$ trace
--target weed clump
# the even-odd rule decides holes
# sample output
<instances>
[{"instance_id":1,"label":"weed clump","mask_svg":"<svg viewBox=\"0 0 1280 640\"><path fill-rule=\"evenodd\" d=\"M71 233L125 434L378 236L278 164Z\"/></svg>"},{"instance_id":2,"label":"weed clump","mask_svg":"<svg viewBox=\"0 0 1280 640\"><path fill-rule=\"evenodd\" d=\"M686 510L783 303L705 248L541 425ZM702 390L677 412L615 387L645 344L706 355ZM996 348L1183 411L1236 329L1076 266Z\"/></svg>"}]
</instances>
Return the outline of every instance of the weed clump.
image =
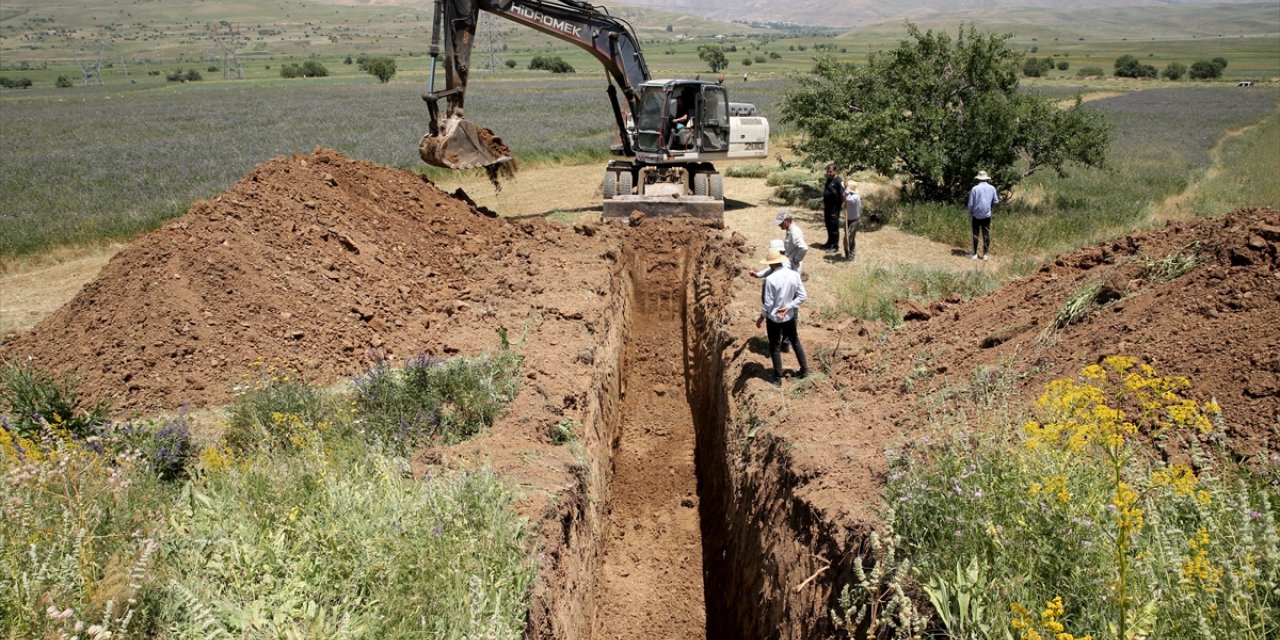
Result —
<instances>
[{"instance_id":1,"label":"weed clump","mask_svg":"<svg viewBox=\"0 0 1280 640\"><path fill-rule=\"evenodd\" d=\"M491 425L503 407L513 399L518 391L522 358L513 350L505 349L496 353L479 357L441 360L422 355L412 358L401 369L395 369L384 359L378 357L370 369L356 381L356 397L354 403L362 428L373 438L401 447L437 442L454 443L475 435Z\"/></svg>"},{"instance_id":2,"label":"weed clump","mask_svg":"<svg viewBox=\"0 0 1280 640\"><path fill-rule=\"evenodd\" d=\"M1035 405L1036 418L1022 425L1013 441L960 434L893 460L887 490L906 553L918 566L920 580L939 592L982 591L988 617L1017 638L1047 637L1044 631L1124 638L1263 638L1280 615L1280 533L1279 473L1270 458L1260 463L1261 475L1242 465L1221 462L1206 445L1220 444L1224 436L1217 402L1194 399L1188 378L1159 375L1153 367L1121 355L1085 368L1078 377L1051 382ZM957 578L957 564L974 567L976 586ZM1153 443L1169 451L1167 457L1153 456Z\"/></svg>"},{"instance_id":3,"label":"weed clump","mask_svg":"<svg viewBox=\"0 0 1280 640\"><path fill-rule=\"evenodd\" d=\"M77 384L74 378L67 376L59 378L20 362L10 361L0 366L0 408L9 418L8 428L13 429L20 437L35 438L48 426L69 436L82 439L90 436L99 427L107 423L108 406L104 401L92 406L86 406L76 388Z\"/></svg>"}]
</instances>

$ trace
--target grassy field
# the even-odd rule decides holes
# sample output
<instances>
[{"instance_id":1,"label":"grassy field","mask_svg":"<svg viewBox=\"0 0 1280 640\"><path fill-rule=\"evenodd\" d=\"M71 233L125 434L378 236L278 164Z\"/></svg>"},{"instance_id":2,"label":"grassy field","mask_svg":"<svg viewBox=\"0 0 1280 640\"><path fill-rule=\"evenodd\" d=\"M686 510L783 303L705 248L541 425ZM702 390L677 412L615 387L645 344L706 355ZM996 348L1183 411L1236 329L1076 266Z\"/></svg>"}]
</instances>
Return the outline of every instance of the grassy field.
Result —
<instances>
[{"instance_id":1,"label":"grassy field","mask_svg":"<svg viewBox=\"0 0 1280 640\"><path fill-rule=\"evenodd\" d=\"M1020 185L993 224L993 251L1005 256L1026 256L1015 270L1031 267L1042 257L1123 233L1149 222L1155 209L1202 178L1214 164L1213 149L1227 133L1265 121L1274 122L1280 103L1280 89L1256 87L1252 88L1186 86L1175 88L1134 91L1087 103L1086 107L1104 114L1113 127L1107 168L1078 170L1061 177L1051 173L1037 174ZM1218 175L1247 171L1259 189L1239 190L1220 203L1207 199L1209 191L1197 201L1196 211L1206 215L1220 215L1242 205L1280 207L1275 188L1265 182L1269 166L1273 174L1277 159L1275 148L1265 146L1274 136L1274 124L1244 132L1228 146L1229 167L1216 171ZM895 210L894 217L904 229L964 248L969 244L969 228L959 203L953 206L934 204L905 204ZM1229 183L1236 178L1217 177L1211 184Z\"/></svg>"}]
</instances>

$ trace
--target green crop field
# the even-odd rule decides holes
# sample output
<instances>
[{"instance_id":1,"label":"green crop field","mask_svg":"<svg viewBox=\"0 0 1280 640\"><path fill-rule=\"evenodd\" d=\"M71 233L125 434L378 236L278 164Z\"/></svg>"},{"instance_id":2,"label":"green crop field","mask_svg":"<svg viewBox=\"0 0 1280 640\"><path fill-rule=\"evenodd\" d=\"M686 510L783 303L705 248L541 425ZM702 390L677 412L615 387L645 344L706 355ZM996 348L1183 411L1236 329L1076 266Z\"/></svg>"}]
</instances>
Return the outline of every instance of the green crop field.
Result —
<instances>
[{"instance_id":1,"label":"green crop field","mask_svg":"<svg viewBox=\"0 0 1280 640\"><path fill-rule=\"evenodd\" d=\"M0 12L0 77L31 79L30 89L0 89L0 201L0 259L40 252L55 246L127 238L184 211L191 201L221 192L256 163L276 155L325 146L380 163L417 168L416 141L426 130L427 111L418 96L429 86L430 11L413 8L240 0L228 3L133 2L124 4L93 0L77 6L18 0ZM978 17L981 28L1012 33L1014 43L1029 53L1068 62L1068 69L1025 81L1025 87L1051 95L1114 94L1176 85L1167 81L1073 78L1079 68L1095 65L1109 72L1117 56L1129 53L1154 66L1220 56L1230 60L1223 76L1229 80L1280 77L1280 25L1269 3L1243 5L1073 10L1009 10ZM579 48L487 15L477 36L468 117L502 134L525 162L603 162L613 135L605 78L599 63ZM726 49L731 100L754 102L765 115L819 54L861 61L873 51L894 46L903 33L902 23L862 26L843 33L822 29L767 30L621 6L612 13L636 24L653 77L713 77L697 48L713 42ZM399 72L384 86L348 61L363 54L394 56ZM525 69L534 55L561 55L578 72L559 75ZM309 61L324 65L328 78L281 79L280 66ZM101 54L101 86L83 86L82 65L95 64ZM1159 115L1172 130L1197 113L1175 111ZM232 41L245 78L230 72L224 46ZM177 70L199 72L199 82L167 82L165 76ZM960 18L944 15L922 24L952 30ZM1275 100L1249 94L1258 119ZM785 141L789 127L775 119L771 123L778 142ZM57 77L66 76L72 87L55 88ZM1224 93L1220 99L1229 106L1238 95ZM1233 92L1230 81L1209 84Z\"/></svg>"}]
</instances>

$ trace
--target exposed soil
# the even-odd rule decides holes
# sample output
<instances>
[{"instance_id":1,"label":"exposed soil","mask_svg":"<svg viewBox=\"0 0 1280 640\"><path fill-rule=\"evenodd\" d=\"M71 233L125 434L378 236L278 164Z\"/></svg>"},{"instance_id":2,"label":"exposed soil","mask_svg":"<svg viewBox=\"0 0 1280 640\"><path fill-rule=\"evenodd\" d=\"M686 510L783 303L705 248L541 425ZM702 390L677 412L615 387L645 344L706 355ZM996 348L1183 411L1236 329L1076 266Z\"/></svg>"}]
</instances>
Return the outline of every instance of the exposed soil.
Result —
<instances>
[{"instance_id":1,"label":"exposed soil","mask_svg":"<svg viewBox=\"0 0 1280 640\"><path fill-rule=\"evenodd\" d=\"M633 256L637 264L632 277L635 288L629 343L625 346L622 421L613 467L611 499L605 534L599 602L592 638L626 639L635 637L692 639L705 637L706 607L703 596L703 555L695 461L695 430L685 383L683 331L685 264L684 252L668 250Z\"/></svg>"},{"instance_id":2,"label":"exposed soil","mask_svg":"<svg viewBox=\"0 0 1280 640\"><path fill-rule=\"evenodd\" d=\"M1222 403L1229 448L1243 458L1280 445L1273 427L1280 408L1280 212L1258 208L1169 226L1067 254L986 297L912 309L912 322L897 331L857 321L821 323L802 315L801 334L817 376L776 389L762 379L768 363L754 326L760 283L740 276L777 232L762 183L730 180L729 231L695 220L642 220L638 226L596 223L581 194L593 186L566 170L564 188L512 189L476 199L512 218L499 218L411 173L318 151L264 162L235 186L119 252L70 303L0 347L0 358L27 357L47 368L76 373L89 400L107 398L129 413L224 404L258 360L291 365L326 383L362 370L375 349L397 360L418 353L471 355L498 347L498 328L507 328L525 356L525 386L501 420L485 434L458 447L425 451L414 459L418 474L444 466L491 465L522 489L520 507L534 522L540 575L530 604L529 638L822 638L831 635L828 611L877 519L885 449L921 435L945 398L973 428L1022 414L1043 384L1116 352L1139 356L1165 374L1190 376L1199 395ZM910 260L961 269L994 267L963 260L946 247L884 229L860 235L858 263L810 259L808 286L816 302L839 270ZM1096 282L1112 295L1076 325L1052 329L1056 312L1081 285ZM1147 272L1143 259L1191 251L1200 262L1186 275L1165 282ZM564 418L581 426L575 444L555 446L547 434ZM579 220L573 225L548 222L544 214L576 209ZM811 234L822 233L804 214L799 221Z\"/></svg>"}]
</instances>

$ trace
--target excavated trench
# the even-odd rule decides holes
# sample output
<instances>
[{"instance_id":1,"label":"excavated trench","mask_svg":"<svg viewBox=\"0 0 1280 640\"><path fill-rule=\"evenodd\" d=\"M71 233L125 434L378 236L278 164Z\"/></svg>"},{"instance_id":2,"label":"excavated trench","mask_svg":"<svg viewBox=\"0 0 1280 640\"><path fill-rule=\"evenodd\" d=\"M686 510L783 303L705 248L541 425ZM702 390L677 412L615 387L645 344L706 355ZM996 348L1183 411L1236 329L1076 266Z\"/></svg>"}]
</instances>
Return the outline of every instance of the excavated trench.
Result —
<instances>
[{"instance_id":1,"label":"excavated trench","mask_svg":"<svg viewBox=\"0 0 1280 640\"><path fill-rule=\"evenodd\" d=\"M690 235L687 228L666 234L651 232L629 236L614 289L619 301L613 333L603 340L607 357L597 360L597 396L587 414L579 495L561 510L556 571L543 573L544 587L535 595L527 638L622 638L801 639L830 637L834 587L847 577L848 543L792 493L803 481L792 474L785 442L760 436L747 448L744 425L735 419L730 388L743 381L727 380L726 358L734 353L725 329L733 273L739 258L705 227Z\"/></svg>"}]
</instances>

